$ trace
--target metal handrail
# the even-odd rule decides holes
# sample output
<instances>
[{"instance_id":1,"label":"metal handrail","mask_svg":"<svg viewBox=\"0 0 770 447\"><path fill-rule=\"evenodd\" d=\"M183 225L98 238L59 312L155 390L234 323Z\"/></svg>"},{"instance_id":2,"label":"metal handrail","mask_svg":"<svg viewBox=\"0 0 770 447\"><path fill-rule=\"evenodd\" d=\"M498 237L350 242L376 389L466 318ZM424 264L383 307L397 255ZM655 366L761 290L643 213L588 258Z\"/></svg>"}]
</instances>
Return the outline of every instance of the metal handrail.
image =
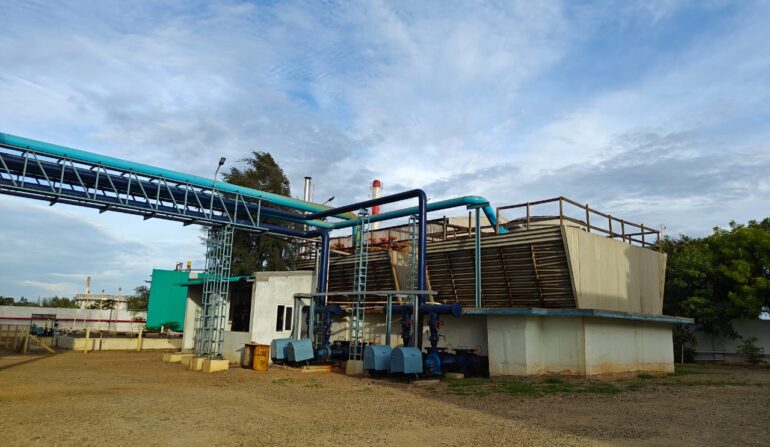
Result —
<instances>
[{"instance_id":1,"label":"metal handrail","mask_svg":"<svg viewBox=\"0 0 770 447\"><path fill-rule=\"evenodd\" d=\"M554 198L496 207L497 228L499 231L501 211L525 208L525 228L529 231L532 220L532 208L536 206L554 203L558 203L559 210L558 217L561 225L565 220L574 222L584 226L588 232L595 232L603 234L612 239L620 238L624 242L631 244L635 243L643 247L658 247L660 240L660 231L641 224L630 222L592 208L587 204L583 204L562 196ZM565 214L565 204L580 209L585 216L585 221L573 218ZM592 224L592 215L599 216L608 223L606 228ZM647 236L654 236L654 242L649 240ZM613 223L620 224L615 226L613 230ZM616 232L619 226L621 232ZM628 226L632 231L627 231Z\"/></svg>"}]
</instances>

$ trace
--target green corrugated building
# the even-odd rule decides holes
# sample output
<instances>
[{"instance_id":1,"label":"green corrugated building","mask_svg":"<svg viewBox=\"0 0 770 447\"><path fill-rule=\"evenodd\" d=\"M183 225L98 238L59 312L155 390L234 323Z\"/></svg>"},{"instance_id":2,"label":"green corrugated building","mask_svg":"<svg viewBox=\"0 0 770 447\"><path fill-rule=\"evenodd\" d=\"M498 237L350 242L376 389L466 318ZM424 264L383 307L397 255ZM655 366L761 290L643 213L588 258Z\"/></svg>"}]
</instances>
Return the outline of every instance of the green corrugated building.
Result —
<instances>
[{"instance_id":1,"label":"green corrugated building","mask_svg":"<svg viewBox=\"0 0 770 447\"><path fill-rule=\"evenodd\" d=\"M188 291L187 284L189 277L188 271L153 269L152 273L146 325L148 329L156 330L163 326L181 331L184 325L186 303ZM171 326L176 323L176 328Z\"/></svg>"}]
</instances>

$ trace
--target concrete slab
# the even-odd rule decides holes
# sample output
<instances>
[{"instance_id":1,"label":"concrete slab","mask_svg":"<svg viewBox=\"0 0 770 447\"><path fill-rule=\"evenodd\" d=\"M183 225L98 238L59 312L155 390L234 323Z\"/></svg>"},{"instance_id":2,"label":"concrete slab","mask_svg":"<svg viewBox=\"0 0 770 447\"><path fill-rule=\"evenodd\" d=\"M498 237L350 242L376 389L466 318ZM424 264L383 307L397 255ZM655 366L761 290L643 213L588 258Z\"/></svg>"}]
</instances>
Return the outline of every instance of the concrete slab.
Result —
<instances>
[{"instance_id":1,"label":"concrete slab","mask_svg":"<svg viewBox=\"0 0 770 447\"><path fill-rule=\"evenodd\" d=\"M173 363L179 363L181 362L184 355L183 354L175 353L171 353L169 354L164 354L163 356L163 360L164 362Z\"/></svg>"},{"instance_id":2,"label":"concrete slab","mask_svg":"<svg viewBox=\"0 0 770 447\"><path fill-rule=\"evenodd\" d=\"M363 366L363 360L348 360L346 363L346 375L360 375L364 373Z\"/></svg>"},{"instance_id":3,"label":"concrete slab","mask_svg":"<svg viewBox=\"0 0 770 447\"><path fill-rule=\"evenodd\" d=\"M333 371L333 365L313 365L311 366L304 366L300 369L302 373L327 373Z\"/></svg>"},{"instance_id":4,"label":"concrete slab","mask_svg":"<svg viewBox=\"0 0 770 447\"><path fill-rule=\"evenodd\" d=\"M181 357L180 362L183 367L188 368L189 368L190 364L190 363L194 357L194 355L192 354L182 354Z\"/></svg>"},{"instance_id":5,"label":"concrete slab","mask_svg":"<svg viewBox=\"0 0 770 447\"><path fill-rule=\"evenodd\" d=\"M415 386L435 386L439 384L441 380L435 379L418 379L420 380L415 380L409 381L409 384Z\"/></svg>"},{"instance_id":6,"label":"concrete slab","mask_svg":"<svg viewBox=\"0 0 770 447\"><path fill-rule=\"evenodd\" d=\"M463 373L456 373L448 372L444 374L445 378L453 380L457 380L464 379L464 377L465 377Z\"/></svg>"},{"instance_id":7,"label":"concrete slab","mask_svg":"<svg viewBox=\"0 0 770 447\"><path fill-rule=\"evenodd\" d=\"M193 371L198 371L202 370L203 364L206 359L201 357L192 357L190 361L188 368Z\"/></svg>"},{"instance_id":8,"label":"concrete slab","mask_svg":"<svg viewBox=\"0 0 770 447\"><path fill-rule=\"evenodd\" d=\"M202 371L206 373L211 373L221 371L227 371L229 368L229 360L222 360L204 359L202 366Z\"/></svg>"}]
</instances>

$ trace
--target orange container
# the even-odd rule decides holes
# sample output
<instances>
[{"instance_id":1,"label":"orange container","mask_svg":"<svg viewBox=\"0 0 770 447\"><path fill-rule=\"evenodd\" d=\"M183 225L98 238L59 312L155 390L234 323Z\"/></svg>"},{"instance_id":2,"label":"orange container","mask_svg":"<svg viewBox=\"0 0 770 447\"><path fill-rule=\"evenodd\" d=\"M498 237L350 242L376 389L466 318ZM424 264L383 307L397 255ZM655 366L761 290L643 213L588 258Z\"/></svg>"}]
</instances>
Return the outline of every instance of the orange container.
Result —
<instances>
[{"instance_id":1,"label":"orange container","mask_svg":"<svg viewBox=\"0 0 770 447\"><path fill-rule=\"evenodd\" d=\"M258 344L253 346L252 369L258 371L268 371L269 365L269 358L270 345L265 345Z\"/></svg>"}]
</instances>

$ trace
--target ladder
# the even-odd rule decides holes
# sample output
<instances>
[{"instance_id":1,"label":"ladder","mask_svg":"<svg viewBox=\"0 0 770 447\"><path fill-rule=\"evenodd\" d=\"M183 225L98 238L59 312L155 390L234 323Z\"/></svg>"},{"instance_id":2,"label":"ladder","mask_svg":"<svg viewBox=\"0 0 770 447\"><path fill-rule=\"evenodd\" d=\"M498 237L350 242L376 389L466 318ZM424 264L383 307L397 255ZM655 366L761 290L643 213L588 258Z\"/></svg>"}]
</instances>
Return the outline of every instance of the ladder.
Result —
<instances>
[{"instance_id":1,"label":"ladder","mask_svg":"<svg viewBox=\"0 0 770 447\"><path fill-rule=\"evenodd\" d=\"M409 219L408 224L410 243L410 249L408 263L407 290L417 290L418 250L418 225L417 227L418 217L412 214Z\"/></svg>"},{"instance_id":2,"label":"ladder","mask_svg":"<svg viewBox=\"0 0 770 447\"><path fill-rule=\"evenodd\" d=\"M202 302L195 347L196 356L212 358L221 358L224 338L224 333L227 315L227 305L229 297L229 281L231 266L232 245L234 232L231 225L210 228L208 232L206 256L206 271L203 287Z\"/></svg>"},{"instance_id":3,"label":"ladder","mask_svg":"<svg viewBox=\"0 0 770 447\"><path fill-rule=\"evenodd\" d=\"M367 209L361 209L358 214L359 223L355 228L354 238L355 244L354 287L356 294L356 300L351 317L351 335L349 355L349 360L363 360L363 335L365 294L367 286L369 247L369 224L370 217Z\"/></svg>"}]
</instances>

